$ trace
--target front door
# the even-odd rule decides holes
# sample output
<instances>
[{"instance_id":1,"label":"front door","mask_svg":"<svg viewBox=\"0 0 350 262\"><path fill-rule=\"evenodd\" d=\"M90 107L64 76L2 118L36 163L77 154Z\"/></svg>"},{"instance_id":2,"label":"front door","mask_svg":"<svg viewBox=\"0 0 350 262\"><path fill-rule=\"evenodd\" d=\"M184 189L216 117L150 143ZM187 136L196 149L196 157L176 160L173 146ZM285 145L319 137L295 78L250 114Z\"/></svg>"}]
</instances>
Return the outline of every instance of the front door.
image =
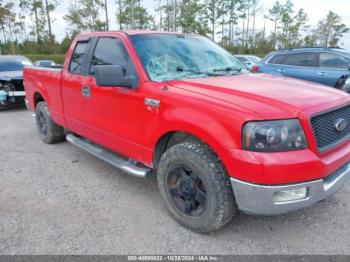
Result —
<instances>
[{"instance_id":1,"label":"front door","mask_svg":"<svg viewBox=\"0 0 350 262\"><path fill-rule=\"evenodd\" d=\"M141 158L142 151L140 147L141 140L143 119L142 114L142 106L144 106L144 98L139 88L132 88L116 86L114 87L104 87L96 85L95 76L95 68L100 65L120 65L123 69L126 76L134 75L137 79L137 73L134 65L125 47L121 40L115 37L101 37L95 42L95 46L91 56L91 64L89 69L87 85L90 91L90 96L87 102L87 112L88 120L91 126L90 129L91 137L96 142L103 145L112 150L137 160Z\"/></svg>"},{"instance_id":2,"label":"front door","mask_svg":"<svg viewBox=\"0 0 350 262\"><path fill-rule=\"evenodd\" d=\"M84 87L86 86L87 78L84 71L85 69L87 54L91 43L90 39L84 39L76 43L70 62L67 69L62 71L62 95L64 108L64 112L66 124L68 129L73 131L78 134L85 136L87 135L88 126L86 100L87 102L87 95L86 90L84 91Z\"/></svg>"}]
</instances>

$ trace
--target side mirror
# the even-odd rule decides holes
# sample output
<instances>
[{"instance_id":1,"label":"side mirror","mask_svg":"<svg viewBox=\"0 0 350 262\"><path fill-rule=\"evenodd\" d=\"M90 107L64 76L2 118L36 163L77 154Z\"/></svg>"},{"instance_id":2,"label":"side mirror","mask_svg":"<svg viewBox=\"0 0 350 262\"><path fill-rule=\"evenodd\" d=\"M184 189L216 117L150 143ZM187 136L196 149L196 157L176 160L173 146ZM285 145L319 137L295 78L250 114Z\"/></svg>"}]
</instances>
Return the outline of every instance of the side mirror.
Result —
<instances>
[{"instance_id":1,"label":"side mirror","mask_svg":"<svg viewBox=\"0 0 350 262\"><path fill-rule=\"evenodd\" d=\"M96 84L99 86L113 87L120 86L118 87L136 88L137 86L137 80L135 76L129 75L131 76L126 76L125 74L125 70L119 65L100 65L95 67Z\"/></svg>"},{"instance_id":2,"label":"side mirror","mask_svg":"<svg viewBox=\"0 0 350 262\"><path fill-rule=\"evenodd\" d=\"M244 64L247 65L251 65L251 62L249 61L245 61Z\"/></svg>"}]
</instances>

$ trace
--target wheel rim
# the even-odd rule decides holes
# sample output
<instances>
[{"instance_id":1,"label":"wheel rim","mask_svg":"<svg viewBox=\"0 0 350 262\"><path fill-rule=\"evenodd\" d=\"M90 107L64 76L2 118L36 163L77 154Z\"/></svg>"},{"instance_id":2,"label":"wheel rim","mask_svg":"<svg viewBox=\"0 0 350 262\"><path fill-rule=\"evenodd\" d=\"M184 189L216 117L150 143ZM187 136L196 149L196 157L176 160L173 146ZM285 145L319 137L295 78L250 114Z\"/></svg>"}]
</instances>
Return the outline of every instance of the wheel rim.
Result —
<instances>
[{"instance_id":1,"label":"wheel rim","mask_svg":"<svg viewBox=\"0 0 350 262\"><path fill-rule=\"evenodd\" d=\"M195 172L191 169L185 166L176 166L169 172L167 184L169 193L173 202L178 209L186 215L194 217L199 216L206 210L207 204L207 192L205 186L203 182Z\"/></svg>"},{"instance_id":2,"label":"wheel rim","mask_svg":"<svg viewBox=\"0 0 350 262\"><path fill-rule=\"evenodd\" d=\"M39 112L37 115L37 121L40 132L45 135L47 134L47 124L45 114L44 116L43 112Z\"/></svg>"}]
</instances>

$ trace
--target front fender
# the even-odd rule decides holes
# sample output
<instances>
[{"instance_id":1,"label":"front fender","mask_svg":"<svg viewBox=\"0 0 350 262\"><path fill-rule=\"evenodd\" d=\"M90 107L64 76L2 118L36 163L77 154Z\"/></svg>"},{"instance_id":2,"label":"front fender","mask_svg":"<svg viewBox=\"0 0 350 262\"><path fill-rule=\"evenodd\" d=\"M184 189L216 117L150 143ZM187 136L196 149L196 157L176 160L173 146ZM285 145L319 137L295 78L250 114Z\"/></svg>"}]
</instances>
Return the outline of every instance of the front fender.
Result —
<instances>
[{"instance_id":1,"label":"front fender","mask_svg":"<svg viewBox=\"0 0 350 262\"><path fill-rule=\"evenodd\" d=\"M170 132L179 131L187 133L197 137L210 146L223 161L228 159L229 148L236 148L240 146L240 127L230 130L225 126L220 118L220 115L216 118L205 112L195 109L187 107L175 107L163 113L158 120L151 124L153 132L150 133L148 137L148 144L154 153L157 144L161 137ZM152 157L152 163L153 161L153 155Z\"/></svg>"}]
</instances>

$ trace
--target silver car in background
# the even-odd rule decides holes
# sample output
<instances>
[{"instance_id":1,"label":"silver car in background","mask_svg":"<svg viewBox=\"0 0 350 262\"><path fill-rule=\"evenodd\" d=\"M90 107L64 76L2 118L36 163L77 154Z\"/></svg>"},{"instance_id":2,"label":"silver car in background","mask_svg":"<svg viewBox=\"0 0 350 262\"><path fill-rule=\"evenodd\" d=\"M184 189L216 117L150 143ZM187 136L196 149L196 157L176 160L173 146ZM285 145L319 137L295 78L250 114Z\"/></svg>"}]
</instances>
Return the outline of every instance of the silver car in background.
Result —
<instances>
[{"instance_id":1,"label":"silver car in background","mask_svg":"<svg viewBox=\"0 0 350 262\"><path fill-rule=\"evenodd\" d=\"M239 61L245 65L251 70L253 66L254 66L259 63L259 62L261 59L260 57L253 55L234 55Z\"/></svg>"},{"instance_id":2,"label":"silver car in background","mask_svg":"<svg viewBox=\"0 0 350 262\"><path fill-rule=\"evenodd\" d=\"M51 60L38 60L34 62L34 65L39 67L56 68L61 68L62 66L63 65L57 64L55 64L57 63Z\"/></svg>"}]
</instances>

